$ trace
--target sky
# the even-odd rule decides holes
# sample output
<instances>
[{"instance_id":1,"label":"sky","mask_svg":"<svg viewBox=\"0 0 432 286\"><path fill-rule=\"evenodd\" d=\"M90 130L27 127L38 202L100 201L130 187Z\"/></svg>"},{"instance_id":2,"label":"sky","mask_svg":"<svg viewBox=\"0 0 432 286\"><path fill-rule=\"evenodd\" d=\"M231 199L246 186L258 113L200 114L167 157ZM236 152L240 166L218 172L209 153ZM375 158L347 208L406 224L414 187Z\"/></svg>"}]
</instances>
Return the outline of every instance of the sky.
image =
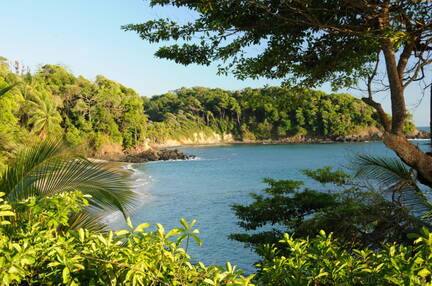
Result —
<instances>
[{"instance_id":1,"label":"sky","mask_svg":"<svg viewBox=\"0 0 432 286\"><path fill-rule=\"evenodd\" d=\"M76 75L80 75L92 79L101 74L126 86L134 89L143 96L150 96L163 93L183 87L203 86L213 88L217 87L232 90L248 87L262 87L266 85L279 85L281 81L264 79L242 81L230 76L218 76L216 65L206 66L191 65L183 66L170 61L160 59L153 56L158 46L141 40L135 33L121 30L122 25L133 23L141 23L151 19L167 17L179 20L193 17L193 13L184 9L168 8L150 8L147 0L0 0L0 10L3 14L0 18L0 39L1 37L0 55L13 61L17 60L34 70L39 66L45 64L60 64L66 67ZM430 101L429 90L425 96L420 86L410 86L406 92L407 105L417 126L429 126L429 107ZM386 111L390 113L389 94L383 93L376 98L384 105ZM360 92L353 90L343 91L349 92L356 96L361 96ZM318 89L331 92L327 84Z\"/></svg>"}]
</instances>

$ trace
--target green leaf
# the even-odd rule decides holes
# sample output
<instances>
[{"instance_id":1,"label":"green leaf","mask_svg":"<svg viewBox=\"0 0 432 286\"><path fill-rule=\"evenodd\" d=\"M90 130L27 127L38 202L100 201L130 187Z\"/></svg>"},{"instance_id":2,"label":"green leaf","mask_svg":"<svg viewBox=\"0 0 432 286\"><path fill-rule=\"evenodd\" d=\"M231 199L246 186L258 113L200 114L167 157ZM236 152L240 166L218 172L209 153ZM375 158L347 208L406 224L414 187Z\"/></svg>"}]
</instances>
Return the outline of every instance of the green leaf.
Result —
<instances>
[{"instance_id":1,"label":"green leaf","mask_svg":"<svg viewBox=\"0 0 432 286\"><path fill-rule=\"evenodd\" d=\"M79 236L79 240L82 242L84 242L85 236L84 230L81 228L78 230Z\"/></svg>"},{"instance_id":2,"label":"green leaf","mask_svg":"<svg viewBox=\"0 0 432 286\"><path fill-rule=\"evenodd\" d=\"M191 237L192 235L192 237L200 247L202 244L202 240L197 236L192 234Z\"/></svg>"},{"instance_id":3,"label":"green leaf","mask_svg":"<svg viewBox=\"0 0 432 286\"><path fill-rule=\"evenodd\" d=\"M139 225L135 228L135 230L133 231L138 232L143 232L144 229L149 227L152 226L148 223L143 223Z\"/></svg>"},{"instance_id":4,"label":"green leaf","mask_svg":"<svg viewBox=\"0 0 432 286\"><path fill-rule=\"evenodd\" d=\"M426 277L430 275L431 273L428 269L424 268L418 272L418 275L422 277Z\"/></svg>"},{"instance_id":5,"label":"green leaf","mask_svg":"<svg viewBox=\"0 0 432 286\"><path fill-rule=\"evenodd\" d=\"M15 213L12 211L0 211L0 216L15 216Z\"/></svg>"},{"instance_id":6,"label":"green leaf","mask_svg":"<svg viewBox=\"0 0 432 286\"><path fill-rule=\"evenodd\" d=\"M130 234L131 232L127 230L118 230L120 231L116 231L115 234L117 236L121 236Z\"/></svg>"},{"instance_id":7,"label":"green leaf","mask_svg":"<svg viewBox=\"0 0 432 286\"><path fill-rule=\"evenodd\" d=\"M70 272L68 268L66 267L65 267L62 272L62 275L63 283L68 283L71 277L70 276Z\"/></svg>"},{"instance_id":8,"label":"green leaf","mask_svg":"<svg viewBox=\"0 0 432 286\"><path fill-rule=\"evenodd\" d=\"M189 227L186 220L183 218L182 219L181 217L180 222L186 230L187 229L189 228Z\"/></svg>"},{"instance_id":9,"label":"green leaf","mask_svg":"<svg viewBox=\"0 0 432 286\"><path fill-rule=\"evenodd\" d=\"M156 225L159 232L159 233L164 234L165 233L165 229L164 228L161 224L157 223Z\"/></svg>"},{"instance_id":10,"label":"green leaf","mask_svg":"<svg viewBox=\"0 0 432 286\"><path fill-rule=\"evenodd\" d=\"M178 229L173 229L169 231L165 236L165 238L168 238L172 236L178 235L178 234L182 232Z\"/></svg>"},{"instance_id":11,"label":"green leaf","mask_svg":"<svg viewBox=\"0 0 432 286\"><path fill-rule=\"evenodd\" d=\"M132 230L134 229L133 225L131 221L130 217L127 217L126 222L127 222L127 226Z\"/></svg>"}]
</instances>

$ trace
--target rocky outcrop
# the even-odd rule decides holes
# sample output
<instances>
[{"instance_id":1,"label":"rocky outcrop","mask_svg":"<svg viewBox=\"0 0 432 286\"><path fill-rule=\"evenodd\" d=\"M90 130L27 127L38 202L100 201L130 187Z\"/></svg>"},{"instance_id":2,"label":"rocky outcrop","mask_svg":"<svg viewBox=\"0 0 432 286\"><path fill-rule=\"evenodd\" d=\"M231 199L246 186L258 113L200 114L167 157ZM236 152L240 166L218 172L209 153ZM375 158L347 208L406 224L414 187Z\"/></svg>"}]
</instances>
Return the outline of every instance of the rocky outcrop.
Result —
<instances>
[{"instance_id":1,"label":"rocky outcrop","mask_svg":"<svg viewBox=\"0 0 432 286\"><path fill-rule=\"evenodd\" d=\"M93 160L116 161L116 162L143 163L151 161L170 160L186 160L195 158L195 156L186 154L176 149L173 150L169 149L161 149L152 147L146 143L144 143L134 147L134 148L127 151L122 150L121 145L111 144L108 147L108 144L104 145L99 152L92 155Z\"/></svg>"},{"instance_id":2,"label":"rocky outcrop","mask_svg":"<svg viewBox=\"0 0 432 286\"><path fill-rule=\"evenodd\" d=\"M125 156L122 160L123 162L136 163L143 163L151 161L156 161L177 160L187 160L194 159L196 156L186 154L176 149L172 150L166 149L153 149L153 148L142 152L133 154L129 154Z\"/></svg>"}]
</instances>

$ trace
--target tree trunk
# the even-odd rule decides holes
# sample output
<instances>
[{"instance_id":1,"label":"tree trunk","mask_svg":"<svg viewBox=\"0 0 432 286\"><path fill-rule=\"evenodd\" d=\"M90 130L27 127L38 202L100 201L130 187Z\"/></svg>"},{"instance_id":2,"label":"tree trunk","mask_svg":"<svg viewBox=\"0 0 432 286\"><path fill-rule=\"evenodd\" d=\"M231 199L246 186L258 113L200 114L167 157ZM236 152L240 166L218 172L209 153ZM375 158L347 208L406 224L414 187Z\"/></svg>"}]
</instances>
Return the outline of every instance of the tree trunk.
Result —
<instances>
[{"instance_id":1,"label":"tree trunk","mask_svg":"<svg viewBox=\"0 0 432 286\"><path fill-rule=\"evenodd\" d=\"M403 129L407 114L406 109L404 98L404 88L402 82L402 75L399 73L394 50L393 45L390 41L384 46L383 50L386 66L388 79L390 88L391 98L392 119L391 130L392 134L403 134Z\"/></svg>"},{"instance_id":2,"label":"tree trunk","mask_svg":"<svg viewBox=\"0 0 432 286\"><path fill-rule=\"evenodd\" d=\"M428 186L432 186L432 156L429 155L422 151L416 146L407 140L407 139L404 135L389 133L391 132L385 132L383 137L385 145L389 148L396 152L400 159L408 165L416 170L418 174L418 178L420 182Z\"/></svg>"},{"instance_id":3,"label":"tree trunk","mask_svg":"<svg viewBox=\"0 0 432 286\"><path fill-rule=\"evenodd\" d=\"M382 122L385 130L383 138L384 144L395 152L403 162L416 170L420 182L432 187L432 157L419 149L417 146L408 141L403 132L403 128L406 120L407 113L404 99L403 72L398 70L398 65L396 61L395 53L391 42L386 42L383 49L386 66L388 79L390 87L392 116L391 126ZM399 59L400 63L405 59ZM373 107L379 111L376 106Z\"/></svg>"}]
</instances>

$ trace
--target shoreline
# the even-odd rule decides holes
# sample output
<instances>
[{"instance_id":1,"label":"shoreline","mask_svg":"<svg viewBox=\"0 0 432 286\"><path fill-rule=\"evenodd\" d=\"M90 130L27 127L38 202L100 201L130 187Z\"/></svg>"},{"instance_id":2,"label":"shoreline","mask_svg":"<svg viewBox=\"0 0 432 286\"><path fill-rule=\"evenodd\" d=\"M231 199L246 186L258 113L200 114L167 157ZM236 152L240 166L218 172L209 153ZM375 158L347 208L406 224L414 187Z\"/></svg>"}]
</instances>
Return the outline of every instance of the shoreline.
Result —
<instances>
[{"instance_id":1,"label":"shoreline","mask_svg":"<svg viewBox=\"0 0 432 286\"><path fill-rule=\"evenodd\" d=\"M296 141L274 140L266 140L244 141L237 141L239 140L222 142L212 143L187 143L171 145L161 144L152 144L151 146L154 148L170 148L197 147L215 146L238 145L281 145L304 144L337 144L360 143L371 143L382 142L382 139L367 139L347 140L343 141L343 140L317 139L312 139L304 141ZM408 138L409 141L430 141L430 138Z\"/></svg>"},{"instance_id":2,"label":"shoreline","mask_svg":"<svg viewBox=\"0 0 432 286\"><path fill-rule=\"evenodd\" d=\"M161 143L148 143L149 147L158 149L165 148L172 148L190 146L213 146L231 144L309 144L324 144L347 143L378 142L383 141L383 133L379 129L372 127L349 135L330 136L316 135L297 135L276 139L237 139L231 134L226 134L226 136L220 136L220 140L201 138L195 141L178 139L172 140L167 140ZM411 134L406 136L408 140L426 140L430 139L430 132L424 130L416 129L416 131Z\"/></svg>"},{"instance_id":3,"label":"shoreline","mask_svg":"<svg viewBox=\"0 0 432 286\"><path fill-rule=\"evenodd\" d=\"M117 163L121 166L138 163L144 163L154 161L185 160L190 160L195 158L194 154L188 155L177 148L216 146L239 145L279 145L302 144L332 144L367 143L382 142L382 133L374 132L376 133L366 133L343 136L335 136L331 137L307 135L301 135L277 139L249 140L236 140L231 136L226 140L222 139L218 140L198 140L194 141L186 140L169 140L163 143L146 143L131 150L125 150L121 151L117 147L115 152L105 152L88 158L94 162L112 162ZM430 140L430 133L425 131L418 130L415 134L406 136L409 141L426 141Z\"/></svg>"}]
</instances>

